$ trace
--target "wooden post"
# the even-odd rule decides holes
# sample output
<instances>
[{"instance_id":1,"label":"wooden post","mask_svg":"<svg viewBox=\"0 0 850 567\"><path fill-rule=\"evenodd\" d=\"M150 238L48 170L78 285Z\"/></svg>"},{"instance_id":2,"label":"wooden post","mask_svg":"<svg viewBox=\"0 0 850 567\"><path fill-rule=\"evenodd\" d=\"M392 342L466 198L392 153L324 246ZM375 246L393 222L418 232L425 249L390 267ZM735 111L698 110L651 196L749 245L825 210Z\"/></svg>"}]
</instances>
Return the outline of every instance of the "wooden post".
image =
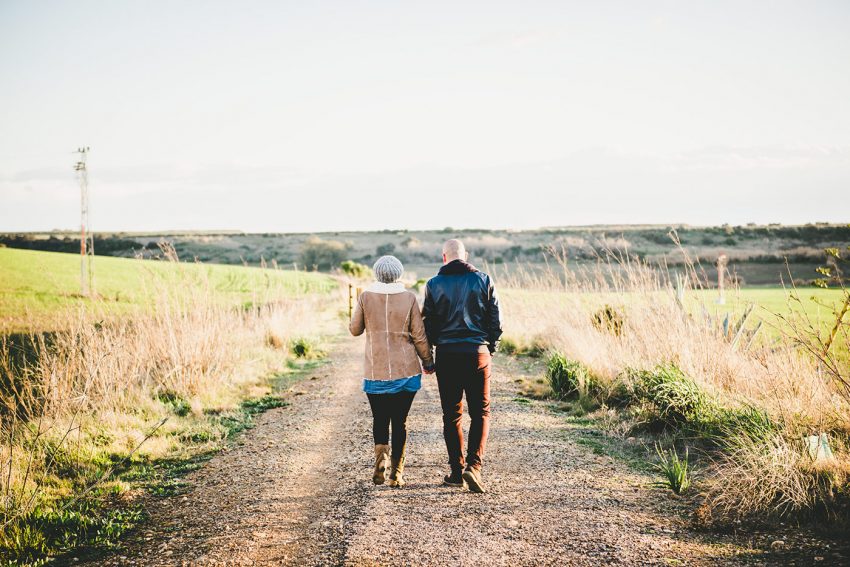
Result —
<instances>
[{"instance_id":1,"label":"wooden post","mask_svg":"<svg viewBox=\"0 0 850 567\"><path fill-rule=\"evenodd\" d=\"M716 261L716 265L718 276L718 282L719 296L717 303L721 305L725 304L725 274L728 261L728 258L726 254L720 254Z\"/></svg>"},{"instance_id":2,"label":"wooden post","mask_svg":"<svg viewBox=\"0 0 850 567\"><path fill-rule=\"evenodd\" d=\"M354 304L355 301L358 300L362 292L362 288L354 286L354 284L350 283L348 284L349 294L349 320L351 320L353 316Z\"/></svg>"}]
</instances>

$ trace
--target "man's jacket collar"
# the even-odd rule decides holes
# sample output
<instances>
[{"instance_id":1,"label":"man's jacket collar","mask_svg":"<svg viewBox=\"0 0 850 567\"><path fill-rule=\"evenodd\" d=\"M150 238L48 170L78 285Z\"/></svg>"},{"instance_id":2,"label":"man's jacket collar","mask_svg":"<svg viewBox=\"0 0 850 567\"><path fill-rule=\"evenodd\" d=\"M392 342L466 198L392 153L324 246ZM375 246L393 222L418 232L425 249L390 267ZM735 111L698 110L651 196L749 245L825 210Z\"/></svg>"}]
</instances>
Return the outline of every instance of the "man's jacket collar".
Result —
<instances>
[{"instance_id":1,"label":"man's jacket collar","mask_svg":"<svg viewBox=\"0 0 850 567\"><path fill-rule=\"evenodd\" d=\"M438 273L440 275L456 275L468 273L478 272L479 270L469 263L460 259L456 259L442 266Z\"/></svg>"}]
</instances>

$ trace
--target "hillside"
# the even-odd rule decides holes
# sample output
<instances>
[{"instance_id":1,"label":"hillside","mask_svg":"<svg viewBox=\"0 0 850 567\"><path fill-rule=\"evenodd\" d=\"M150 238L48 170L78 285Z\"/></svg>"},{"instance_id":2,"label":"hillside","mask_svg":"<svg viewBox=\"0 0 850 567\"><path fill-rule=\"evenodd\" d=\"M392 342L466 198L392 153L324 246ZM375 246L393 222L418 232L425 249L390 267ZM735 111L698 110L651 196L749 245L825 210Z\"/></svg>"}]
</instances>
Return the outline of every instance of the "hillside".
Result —
<instances>
[{"instance_id":1,"label":"hillside","mask_svg":"<svg viewBox=\"0 0 850 567\"><path fill-rule=\"evenodd\" d=\"M220 297L235 304L244 304L277 299L305 292L329 290L336 284L331 278L321 274L238 266L209 265L98 256L94 260L95 286L99 305L115 315L140 308L171 282L187 277L209 286ZM76 254L7 249L0 249L0 330L7 331L29 329L33 324L65 309L93 301L80 295L80 257Z\"/></svg>"},{"instance_id":2,"label":"hillside","mask_svg":"<svg viewBox=\"0 0 850 567\"><path fill-rule=\"evenodd\" d=\"M814 270L823 260L823 248L850 245L850 225L810 224L798 226L764 225L702 227L647 225L556 227L521 231L447 228L433 231L390 230L373 232L293 233L201 233L195 232L98 234L94 242L98 254L127 257L156 257L159 253L158 242L170 242L183 260L196 259L207 263L259 265L264 262L280 265L314 268L304 251L309 242L319 240L337 245L340 257L369 264L382 254L391 253L399 257L418 278L430 275L438 265L441 244L446 238L459 237L465 241L474 263L491 265L542 264L545 260L545 249L550 246L566 251L573 263L593 262L599 249L623 250L652 262L674 266L682 262L682 256L671 235L672 229L689 253L701 262L709 279L714 279L713 263L720 254L726 254L730 260L729 269L745 285L777 285L781 275L787 279L786 259L794 277L804 283L816 277ZM79 249L77 235L68 233L0 234L0 244L8 247L71 252Z\"/></svg>"}]
</instances>

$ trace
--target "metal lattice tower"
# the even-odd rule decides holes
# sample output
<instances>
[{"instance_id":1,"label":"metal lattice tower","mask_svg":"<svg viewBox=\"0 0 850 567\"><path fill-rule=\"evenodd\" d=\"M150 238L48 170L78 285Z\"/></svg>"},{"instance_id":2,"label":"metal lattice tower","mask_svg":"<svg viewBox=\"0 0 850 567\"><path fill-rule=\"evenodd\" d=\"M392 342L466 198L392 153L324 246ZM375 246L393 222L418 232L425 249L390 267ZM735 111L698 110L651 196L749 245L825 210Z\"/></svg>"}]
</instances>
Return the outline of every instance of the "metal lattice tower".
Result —
<instances>
[{"instance_id":1,"label":"metal lattice tower","mask_svg":"<svg viewBox=\"0 0 850 567\"><path fill-rule=\"evenodd\" d=\"M90 230L89 217L89 197L88 180L86 160L90 147L80 147L76 151L80 156L74 167L79 179L81 198L81 294L86 296L94 293L93 265L94 247L93 235Z\"/></svg>"}]
</instances>

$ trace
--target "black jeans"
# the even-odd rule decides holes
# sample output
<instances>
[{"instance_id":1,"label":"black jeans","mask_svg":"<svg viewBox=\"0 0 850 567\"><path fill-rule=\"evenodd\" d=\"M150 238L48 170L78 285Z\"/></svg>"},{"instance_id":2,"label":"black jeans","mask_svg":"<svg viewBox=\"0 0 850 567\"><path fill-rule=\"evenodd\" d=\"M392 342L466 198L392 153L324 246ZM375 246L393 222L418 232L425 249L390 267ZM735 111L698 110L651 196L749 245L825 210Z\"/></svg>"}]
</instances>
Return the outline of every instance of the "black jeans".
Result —
<instances>
[{"instance_id":1,"label":"black jeans","mask_svg":"<svg viewBox=\"0 0 850 567\"><path fill-rule=\"evenodd\" d=\"M392 423L392 440L391 455L393 459L399 459L404 455L407 437L406 421L416 392L403 391L392 394L367 394L373 416L373 437L376 445L389 443L389 435L390 423Z\"/></svg>"}]
</instances>

